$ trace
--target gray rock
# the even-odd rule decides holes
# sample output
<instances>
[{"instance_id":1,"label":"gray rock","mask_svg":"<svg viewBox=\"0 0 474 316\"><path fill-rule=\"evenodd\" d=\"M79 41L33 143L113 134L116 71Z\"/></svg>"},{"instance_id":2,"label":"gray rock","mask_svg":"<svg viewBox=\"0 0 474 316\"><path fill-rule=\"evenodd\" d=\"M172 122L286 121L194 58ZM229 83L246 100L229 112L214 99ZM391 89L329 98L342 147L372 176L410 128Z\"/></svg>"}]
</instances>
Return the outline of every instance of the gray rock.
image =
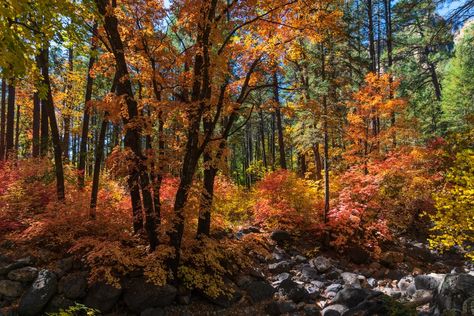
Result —
<instances>
[{"instance_id":1,"label":"gray rock","mask_svg":"<svg viewBox=\"0 0 474 316\"><path fill-rule=\"evenodd\" d=\"M463 302L462 311L464 315L474 315L474 295Z\"/></svg>"},{"instance_id":2,"label":"gray rock","mask_svg":"<svg viewBox=\"0 0 474 316\"><path fill-rule=\"evenodd\" d=\"M33 316L39 314L54 295L57 290L57 280L56 276L53 272L44 269L39 272L37 277L30 287L25 293L22 297L20 301L18 310L20 315L25 316Z\"/></svg>"},{"instance_id":3,"label":"gray rock","mask_svg":"<svg viewBox=\"0 0 474 316\"><path fill-rule=\"evenodd\" d=\"M410 285L414 283L413 277L409 276L408 276L401 278L397 285L400 290L400 291L405 292Z\"/></svg>"},{"instance_id":4,"label":"gray rock","mask_svg":"<svg viewBox=\"0 0 474 316\"><path fill-rule=\"evenodd\" d=\"M310 266L303 266L301 272L304 279L308 280L312 280L317 279L320 277L318 271Z\"/></svg>"},{"instance_id":5,"label":"gray rock","mask_svg":"<svg viewBox=\"0 0 474 316\"><path fill-rule=\"evenodd\" d=\"M372 287L372 288L377 286L378 282L375 278L370 278L366 280L368 281L367 282L370 287Z\"/></svg>"},{"instance_id":6,"label":"gray rock","mask_svg":"<svg viewBox=\"0 0 474 316\"><path fill-rule=\"evenodd\" d=\"M22 282L28 283L26 282L31 282L36 279L36 278L38 274L38 269L28 266L26 267L25 267L13 270L8 273L8 277L10 280Z\"/></svg>"},{"instance_id":7,"label":"gray rock","mask_svg":"<svg viewBox=\"0 0 474 316\"><path fill-rule=\"evenodd\" d=\"M466 273L461 274L447 274L439 287L439 291L436 300L436 305L440 311L443 311L453 309L462 310L463 303L468 299L472 297L474 292L474 276Z\"/></svg>"},{"instance_id":8,"label":"gray rock","mask_svg":"<svg viewBox=\"0 0 474 316\"><path fill-rule=\"evenodd\" d=\"M284 314L291 313L297 310L297 306L294 303L286 301L275 301L277 302L272 302L268 304L265 308L266 313L273 316L274 315L279 315Z\"/></svg>"},{"instance_id":9,"label":"gray rock","mask_svg":"<svg viewBox=\"0 0 474 316\"><path fill-rule=\"evenodd\" d=\"M324 308L321 313L322 316L340 316L349 309L348 308L348 307L341 304L333 304L335 305L331 305Z\"/></svg>"},{"instance_id":10,"label":"gray rock","mask_svg":"<svg viewBox=\"0 0 474 316\"><path fill-rule=\"evenodd\" d=\"M323 256L319 256L311 260L310 261L310 265L320 272L323 273L329 270L332 266L332 265L331 261L327 258Z\"/></svg>"},{"instance_id":11,"label":"gray rock","mask_svg":"<svg viewBox=\"0 0 474 316\"><path fill-rule=\"evenodd\" d=\"M340 291L343 287L341 284L336 283L329 285L325 290L325 292L332 292L336 293Z\"/></svg>"},{"instance_id":12,"label":"gray rock","mask_svg":"<svg viewBox=\"0 0 474 316\"><path fill-rule=\"evenodd\" d=\"M278 274L276 277L277 280L280 281L280 282L285 280L291 277L291 275L289 273L285 272Z\"/></svg>"},{"instance_id":13,"label":"gray rock","mask_svg":"<svg viewBox=\"0 0 474 316\"><path fill-rule=\"evenodd\" d=\"M406 289L406 294L410 296L414 295L416 291L416 287L414 283L410 284Z\"/></svg>"},{"instance_id":14,"label":"gray rock","mask_svg":"<svg viewBox=\"0 0 474 316\"><path fill-rule=\"evenodd\" d=\"M271 233L270 238L280 244L291 240L291 236L287 231L281 230L276 230Z\"/></svg>"},{"instance_id":15,"label":"gray rock","mask_svg":"<svg viewBox=\"0 0 474 316\"><path fill-rule=\"evenodd\" d=\"M359 277L357 274L349 272L344 272L342 273L341 274L341 278L342 278L345 285L351 286L357 288L361 288L361 280L360 282Z\"/></svg>"},{"instance_id":16,"label":"gray rock","mask_svg":"<svg viewBox=\"0 0 474 316\"><path fill-rule=\"evenodd\" d=\"M273 273L278 273L287 272L291 269L292 265L292 263L288 261L282 261L272 264L269 265L269 271Z\"/></svg>"},{"instance_id":17,"label":"gray rock","mask_svg":"<svg viewBox=\"0 0 474 316\"><path fill-rule=\"evenodd\" d=\"M60 293L63 293L65 297L75 300L82 298L86 296L87 283L86 274L81 272L78 272L67 275L60 279L58 288Z\"/></svg>"},{"instance_id":18,"label":"gray rock","mask_svg":"<svg viewBox=\"0 0 474 316\"><path fill-rule=\"evenodd\" d=\"M30 257L26 257L17 260L11 263L4 263L0 264L0 275L5 275L9 273L12 270L18 269L27 266L32 265L33 261L34 260Z\"/></svg>"},{"instance_id":19,"label":"gray rock","mask_svg":"<svg viewBox=\"0 0 474 316\"><path fill-rule=\"evenodd\" d=\"M250 297L254 303L260 302L269 299L273 297L273 295L276 291L268 282L264 281L254 281L250 283L244 288L246 292Z\"/></svg>"},{"instance_id":20,"label":"gray rock","mask_svg":"<svg viewBox=\"0 0 474 316\"><path fill-rule=\"evenodd\" d=\"M165 313L163 309L161 308L148 308L140 313L140 316L165 316Z\"/></svg>"},{"instance_id":21,"label":"gray rock","mask_svg":"<svg viewBox=\"0 0 474 316\"><path fill-rule=\"evenodd\" d=\"M16 281L6 280L1 280L0 283L0 295L2 295L10 298L14 298L18 297L22 294L23 288L21 283Z\"/></svg>"},{"instance_id":22,"label":"gray rock","mask_svg":"<svg viewBox=\"0 0 474 316\"><path fill-rule=\"evenodd\" d=\"M84 301L85 305L92 308L97 309L104 313L109 312L118 301L120 296L122 292L122 289L116 288L110 285L105 283L100 282L92 285L92 287L88 290L87 295Z\"/></svg>"},{"instance_id":23,"label":"gray rock","mask_svg":"<svg viewBox=\"0 0 474 316\"><path fill-rule=\"evenodd\" d=\"M129 309L135 312L140 312L148 308L163 307L171 304L175 300L177 293L177 289L173 286L170 285L158 286L148 282L142 277L141 277L128 280L125 285L123 299Z\"/></svg>"},{"instance_id":24,"label":"gray rock","mask_svg":"<svg viewBox=\"0 0 474 316\"><path fill-rule=\"evenodd\" d=\"M442 281L444 276L443 274L439 274L431 273L432 274L424 275L418 275L414 278L414 282L417 290L437 290Z\"/></svg>"},{"instance_id":25,"label":"gray rock","mask_svg":"<svg viewBox=\"0 0 474 316\"><path fill-rule=\"evenodd\" d=\"M357 306L359 303L363 301L369 296L370 292L364 289L350 288L344 288L336 294L336 295L332 301L332 304L341 304L346 306L350 308Z\"/></svg>"},{"instance_id":26,"label":"gray rock","mask_svg":"<svg viewBox=\"0 0 474 316\"><path fill-rule=\"evenodd\" d=\"M309 305L309 304L304 306L303 310L306 316L319 316L320 314L320 309L315 305Z\"/></svg>"},{"instance_id":27,"label":"gray rock","mask_svg":"<svg viewBox=\"0 0 474 316\"><path fill-rule=\"evenodd\" d=\"M307 258L301 255L296 255L294 258L294 260L298 263L302 263L308 260L307 259Z\"/></svg>"}]
</instances>

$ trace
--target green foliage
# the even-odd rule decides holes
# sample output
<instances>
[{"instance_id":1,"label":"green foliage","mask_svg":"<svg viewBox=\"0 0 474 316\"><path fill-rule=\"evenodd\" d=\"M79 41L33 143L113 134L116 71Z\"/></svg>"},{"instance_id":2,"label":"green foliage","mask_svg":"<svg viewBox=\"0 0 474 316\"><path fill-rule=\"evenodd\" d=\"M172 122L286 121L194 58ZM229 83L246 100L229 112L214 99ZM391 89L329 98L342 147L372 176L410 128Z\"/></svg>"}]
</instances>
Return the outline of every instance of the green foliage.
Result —
<instances>
[{"instance_id":1,"label":"green foliage","mask_svg":"<svg viewBox=\"0 0 474 316\"><path fill-rule=\"evenodd\" d=\"M455 55L449 62L446 68L445 77L443 81L443 97L442 101L443 119L448 131L461 131L469 129L474 122L474 29L474 23L471 22L462 29L457 41L455 48Z\"/></svg>"},{"instance_id":2,"label":"green foliage","mask_svg":"<svg viewBox=\"0 0 474 316\"><path fill-rule=\"evenodd\" d=\"M90 308L82 304L76 303L76 304L66 309L62 309L58 312L54 313L47 313L48 316L92 316L101 315L100 311L96 309Z\"/></svg>"},{"instance_id":3,"label":"green foliage","mask_svg":"<svg viewBox=\"0 0 474 316\"><path fill-rule=\"evenodd\" d=\"M457 154L454 165L446 175L446 184L442 191L434 195L436 203L437 212L430 216L434 224L432 229L433 235L430 240L430 245L441 250L457 246L463 250L469 258L474 259L474 175L474 149L465 149Z\"/></svg>"}]
</instances>

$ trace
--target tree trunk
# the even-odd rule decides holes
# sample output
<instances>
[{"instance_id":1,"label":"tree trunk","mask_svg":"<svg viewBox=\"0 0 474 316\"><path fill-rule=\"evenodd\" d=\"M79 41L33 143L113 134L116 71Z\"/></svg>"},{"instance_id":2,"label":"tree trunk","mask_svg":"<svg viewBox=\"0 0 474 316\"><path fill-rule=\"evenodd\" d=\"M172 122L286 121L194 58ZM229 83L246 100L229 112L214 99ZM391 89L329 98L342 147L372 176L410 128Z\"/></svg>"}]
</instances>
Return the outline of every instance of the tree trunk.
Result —
<instances>
[{"instance_id":1,"label":"tree trunk","mask_svg":"<svg viewBox=\"0 0 474 316\"><path fill-rule=\"evenodd\" d=\"M6 97L7 89L6 80L2 79L1 89L0 118L0 161L4 160L5 158L5 142L6 120Z\"/></svg>"},{"instance_id":2,"label":"tree trunk","mask_svg":"<svg viewBox=\"0 0 474 316\"><path fill-rule=\"evenodd\" d=\"M70 143L70 139L71 119L70 112L72 109L73 104L72 89L72 85L71 78L68 78L67 88L66 89L67 93L66 102L66 113L63 114L64 118L64 126L63 149L63 156L66 161L70 160L69 159ZM73 49L72 47L68 49L69 76L71 77L74 69L73 66Z\"/></svg>"},{"instance_id":3,"label":"tree trunk","mask_svg":"<svg viewBox=\"0 0 474 316\"><path fill-rule=\"evenodd\" d=\"M262 158L265 169L267 169L268 166L267 161L266 152L265 137L264 120L263 113L262 109L259 110L260 124L260 135L262 150Z\"/></svg>"},{"instance_id":4,"label":"tree trunk","mask_svg":"<svg viewBox=\"0 0 474 316\"><path fill-rule=\"evenodd\" d=\"M276 72L273 75L273 89L274 99L276 103L275 113L276 117L277 130L278 134L278 144L279 150L280 168L282 169L287 169L285 149L284 142L283 132L282 119L282 115L280 109L280 102L278 84L278 78Z\"/></svg>"},{"instance_id":5,"label":"tree trunk","mask_svg":"<svg viewBox=\"0 0 474 316\"><path fill-rule=\"evenodd\" d=\"M15 94L16 90L13 82L10 82L8 86L8 97L7 108L6 131L6 153L7 159L9 155L10 155L14 148L14 128L15 106Z\"/></svg>"},{"instance_id":6,"label":"tree trunk","mask_svg":"<svg viewBox=\"0 0 474 316\"><path fill-rule=\"evenodd\" d=\"M324 189L325 187L324 202L325 204L324 209L323 220L326 224L328 220L328 215L330 206L329 201L330 196L329 187L329 172L328 157L329 147L328 124L328 114L327 97L325 93L322 98L323 112L323 126L324 148ZM324 47L321 44L321 72L322 80L324 81L326 80L325 57ZM371 3L371 0L368 1Z\"/></svg>"},{"instance_id":7,"label":"tree trunk","mask_svg":"<svg viewBox=\"0 0 474 316\"><path fill-rule=\"evenodd\" d=\"M40 101L41 116L41 120L40 133L41 131L40 140L40 154L41 158L46 156L48 152L49 142L49 123L47 109L47 104L44 99Z\"/></svg>"},{"instance_id":8,"label":"tree trunk","mask_svg":"<svg viewBox=\"0 0 474 316\"><path fill-rule=\"evenodd\" d=\"M322 180L322 169L321 158L319 150L319 143L315 143L313 146L313 151L315 162L315 168L316 180Z\"/></svg>"},{"instance_id":9,"label":"tree trunk","mask_svg":"<svg viewBox=\"0 0 474 316\"><path fill-rule=\"evenodd\" d=\"M57 197L61 202L65 197L64 176L62 158L61 141L57 124L52 94L49 73L49 60L48 62L49 54L49 43L45 43L45 47L43 47L39 56L43 78L42 79L44 85L47 89L47 93L46 97L43 101L50 127L54 151L54 157L56 177Z\"/></svg>"},{"instance_id":10,"label":"tree trunk","mask_svg":"<svg viewBox=\"0 0 474 316\"><path fill-rule=\"evenodd\" d=\"M215 178L217 174L218 169L212 166L209 166L204 169L203 190L201 198L199 218L198 221L197 236L204 235L209 236L210 232L211 218L211 209L213 200L214 184ZM212 158L206 151L203 155L203 164L206 166L212 162Z\"/></svg>"},{"instance_id":11,"label":"tree trunk","mask_svg":"<svg viewBox=\"0 0 474 316\"><path fill-rule=\"evenodd\" d=\"M126 129L125 138L125 147L130 149L134 155L134 159L130 162L134 167L130 173L128 182L132 203L132 207L134 222L134 229L136 233L143 228L143 220L139 185L141 184L143 200L143 205L146 216L146 221L145 226L149 240L150 250L154 251L157 245L157 241L156 226L152 200L149 185L149 177L146 171L145 158L142 153L140 132L142 127L136 126L128 126L130 121L137 119L139 115L137 103L134 97L125 57L123 43L118 30L118 21L116 17L108 12L109 1L105 0L95 0L99 12L104 18L104 26L115 58L117 78L117 95L125 97L128 113L128 117L123 117L124 125ZM111 5L115 6L117 4L113 1Z\"/></svg>"},{"instance_id":12,"label":"tree trunk","mask_svg":"<svg viewBox=\"0 0 474 316\"><path fill-rule=\"evenodd\" d=\"M95 62L95 58L96 46L94 39L95 34L97 31L97 23L94 23L92 34L91 45L91 53L89 59L88 70L87 75L85 97L84 105L83 124L82 128L79 154L78 177L78 184L80 188L84 188L85 184L85 172L87 156L87 147L89 131L90 115L90 110L88 104L91 99L92 95L93 83L93 79L91 75L91 71Z\"/></svg>"},{"instance_id":13,"label":"tree trunk","mask_svg":"<svg viewBox=\"0 0 474 316\"><path fill-rule=\"evenodd\" d=\"M369 71L375 73L376 71L376 65L375 44L374 36L373 15L373 5L372 0L367 0L367 4L368 24L369 48L369 52L370 64Z\"/></svg>"},{"instance_id":14,"label":"tree trunk","mask_svg":"<svg viewBox=\"0 0 474 316\"><path fill-rule=\"evenodd\" d=\"M19 152L19 145L20 127L20 106L17 102L16 116L15 133L15 143L14 147L15 151L15 157L18 158Z\"/></svg>"},{"instance_id":15,"label":"tree trunk","mask_svg":"<svg viewBox=\"0 0 474 316\"><path fill-rule=\"evenodd\" d=\"M40 106L41 108L40 100L38 92L34 92L33 97L33 129L32 144L32 156L36 158L39 157L40 153L40 131L41 111Z\"/></svg>"}]
</instances>

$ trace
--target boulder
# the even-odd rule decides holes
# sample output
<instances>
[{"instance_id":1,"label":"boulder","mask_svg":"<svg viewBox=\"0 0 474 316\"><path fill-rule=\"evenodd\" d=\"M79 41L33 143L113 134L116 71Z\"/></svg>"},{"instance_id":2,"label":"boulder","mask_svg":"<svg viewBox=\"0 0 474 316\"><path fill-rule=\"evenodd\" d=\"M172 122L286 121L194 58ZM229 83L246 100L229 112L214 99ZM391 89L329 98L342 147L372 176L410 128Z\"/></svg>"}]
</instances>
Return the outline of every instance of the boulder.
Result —
<instances>
[{"instance_id":1,"label":"boulder","mask_svg":"<svg viewBox=\"0 0 474 316\"><path fill-rule=\"evenodd\" d=\"M140 313L140 316L164 316L166 315L164 310L161 308L148 308Z\"/></svg>"},{"instance_id":2,"label":"boulder","mask_svg":"<svg viewBox=\"0 0 474 316\"><path fill-rule=\"evenodd\" d=\"M404 276L406 277L401 278L397 285L401 292L406 292L409 286L414 283L414 281L413 277L409 276Z\"/></svg>"},{"instance_id":3,"label":"boulder","mask_svg":"<svg viewBox=\"0 0 474 316\"><path fill-rule=\"evenodd\" d=\"M122 293L122 289L116 288L110 285L105 283L100 282L92 285L90 289L88 290L87 295L84 301L85 305L92 308L97 309L104 313L111 311L114 306L118 301Z\"/></svg>"},{"instance_id":4,"label":"boulder","mask_svg":"<svg viewBox=\"0 0 474 316\"><path fill-rule=\"evenodd\" d=\"M0 275L5 275L9 273L12 270L18 269L23 267L28 266L33 264L33 259L30 257L24 257L26 258L22 258L10 263L11 262L4 262L0 264Z\"/></svg>"},{"instance_id":5,"label":"boulder","mask_svg":"<svg viewBox=\"0 0 474 316\"><path fill-rule=\"evenodd\" d=\"M38 274L38 269L35 268L30 266L26 266L28 267L19 268L19 269L12 270L8 273L8 277L10 280L28 283L31 282L36 279L36 278Z\"/></svg>"},{"instance_id":6,"label":"boulder","mask_svg":"<svg viewBox=\"0 0 474 316\"><path fill-rule=\"evenodd\" d=\"M303 278L310 281L311 280L319 279L320 276L319 275L318 271L310 266L303 266L301 272Z\"/></svg>"},{"instance_id":7,"label":"boulder","mask_svg":"<svg viewBox=\"0 0 474 316\"><path fill-rule=\"evenodd\" d=\"M276 291L268 282L264 281L251 281L244 289L246 292L250 297L254 303L260 302L269 299L271 299Z\"/></svg>"},{"instance_id":8,"label":"boulder","mask_svg":"<svg viewBox=\"0 0 474 316\"><path fill-rule=\"evenodd\" d=\"M11 298L15 298L21 296L23 289L22 285L20 282L8 280L0 280L0 296L5 296Z\"/></svg>"},{"instance_id":9,"label":"boulder","mask_svg":"<svg viewBox=\"0 0 474 316\"><path fill-rule=\"evenodd\" d=\"M441 274L431 273L432 274L424 275L419 275L415 276L414 280L414 284L415 284L417 290L437 290L445 275Z\"/></svg>"},{"instance_id":10,"label":"boulder","mask_svg":"<svg viewBox=\"0 0 474 316\"><path fill-rule=\"evenodd\" d=\"M310 265L317 270L322 273L323 273L329 270L332 266L331 260L323 256L319 256L311 260L310 261Z\"/></svg>"},{"instance_id":11,"label":"boulder","mask_svg":"<svg viewBox=\"0 0 474 316\"><path fill-rule=\"evenodd\" d=\"M293 303L288 301L276 301L269 303L265 308L265 312L272 316L274 315L278 315L291 313L296 311L297 310L297 306Z\"/></svg>"},{"instance_id":12,"label":"boulder","mask_svg":"<svg viewBox=\"0 0 474 316\"><path fill-rule=\"evenodd\" d=\"M81 272L78 272L67 275L60 279L58 288L59 292L64 294L64 296L70 299L75 300L82 298L86 296L87 283L86 274Z\"/></svg>"},{"instance_id":13,"label":"boulder","mask_svg":"<svg viewBox=\"0 0 474 316\"><path fill-rule=\"evenodd\" d=\"M350 308L357 306L360 302L364 301L370 294L369 290L354 288L344 288L338 292L332 301L332 304L341 304L346 306Z\"/></svg>"},{"instance_id":14,"label":"boulder","mask_svg":"<svg viewBox=\"0 0 474 316\"><path fill-rule=\"evenodd\" d=\"M287 279L282 282L281 283L279 287L280 292L288 298L288 299L293 301L297 303L310 299L310 298L309 294L305 288L299 286L297 283L290 279Z\"/></svg>"},{"instance_id":15,"label":"boulder","mask_svg":"<svg viewBox=\"0 0 474 316\"><path fill-rule=\"evenodd\" d=\"M67 308L75 305L75 302L65 297L65 296L61 294L59 295L55 295L50 301L47 305L45 311L48 313L53 313L58 312L58 311L67 309Z\"/></svg>"},{"instance_id":16,"label":"boulder","mask_svg":"<svg viewBox=\"0 0 474 316\"><path fill-rule=\"evenodd\" d=\"M341 274L341 278L342 278L345 285L357 288L361 288L361 280L364 281L366 277L360 276L363 277L359 279L359 275L349 272L344 272L342 273Z\"/></svg>"},{"instance_id":17,"label":"boulder","mask_svg":"<svg viewBox=\"0 0 474 316\"><path fill-rule=\"evenodd\" d=\"M271 233L270 238L276 242L280 244L285 242L289 242L291 240L291 236L287 231L281 230L276 230Z\"/></svg>"},{"instance_id":18,"label":"boulder","mask_svg":"<svg viewBox=\"0 0 474 316\"><path fill-rule=\"evenodd\" d=\"M175 300L177 293L177 289L171 285L158 286L149 282L143 277L128 279L125 283L124 296L123 294L124 301L129 309L135 312L140 312L148 308L162 307L170 305Z\"/></svg>"},{"instance_id":19,"label":"boulder","mask_svg":"<svg viewBox=\"0 0 474 316\"><path fill-rule=\"evenodd\" d=\"M291 269L292 265L292 263L288 261L282 261L272 264L269 265L268 268L271 273L280 273L287 272Z\"/></svg>"},{"instance_id":20,"label":"boulder","mask_svg":"<svg viewBox=\"0 0 474 316\"><path fill-rule=\"evenodd\" d=\"M463 305L465 301L474 296L474 276L466 273L460 274L447 274L441 284L439 288L438 294L436 298L436 306L438 310L442 312L451 310L455 309L458 310L462 310Z\"/></svg>"},{"instance_id":21,"label":"boulder","mask_svg":"<svg viewBox=\"0 0 474 316\"><path fill-rule=\"evenodd\" d=\"M348 307L340 304L333 304L335 305L331 305L324 308L321 313L322 316L340 316L344 314L348 309Z\"/></svg>"},{"instance_id":22,"label":"boulder","mask_svg":"<svg viewBox=\"0 0 474 316\"><path fill-rule=\"evenodd\" d=\"M20 315L25 316L33 316L39 314L54 295L57 290L57 280L56 276L53 272L44 269L40 270L37 277L30 287L21 298L18 310Z\"/></svg>"},{"instance_id":23,"label":"boulder","mask_svg":"<svg viewBox=\"0 0 474 316\"><path fill-rule=\"evenodd\" d=\"M308 304L304 306L303 310L305 315L308 316L319 316L320 314L320 310L316 305L310 304Z\"/></svg>"}]
</instances>

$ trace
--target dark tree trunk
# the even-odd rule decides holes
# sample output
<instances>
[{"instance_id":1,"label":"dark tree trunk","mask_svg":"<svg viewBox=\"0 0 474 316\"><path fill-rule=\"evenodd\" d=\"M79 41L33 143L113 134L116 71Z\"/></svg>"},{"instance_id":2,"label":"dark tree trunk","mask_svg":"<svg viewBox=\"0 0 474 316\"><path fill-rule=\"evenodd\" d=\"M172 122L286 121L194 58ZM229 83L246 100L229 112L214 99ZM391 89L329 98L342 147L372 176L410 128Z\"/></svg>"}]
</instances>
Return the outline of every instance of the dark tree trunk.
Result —
<instances>
[{"instance_id":1,"label":"dark tree trunk","mask_svg":"<svg viewBox=\"0 0 474 316\"><path fill-rule=\"evenodd\" d=\"M368 24L369 48L369 54L370 62L369 71L376 73L376 61L375 44L374 35L373 14L373 5L372 0L367 0L367 4Z\"/></svg>"},{"instance_id":2,"label":"dark tree trunk","mask_svg":"<svg viewBox=\"0 0 474 316\"><path fill-rule=\"evenodd\" d=\"M15 151L15 157L18 158L19 152L19 145L20 127L20 106L21 105L17 104L16 115L15 134L15 143L14 147Z\"/></svg>"},{"instance_id":3,"label":"dark tree trunk","mask_svg":"<svg viewBox=\"0 0 474 316\"><path fill-rule=\"evenodd\" d=\"M262 109L259 110L260 124L260 137L262 149L262 158L265 169L268 167L266 154L265 135L264 120L263 113Z\"/></svg>"},{"instance_id":4,"label":"dark tree trunk","mask_svg":"<svg viewBox=\"0 0 474 316\"><path fill-rule=\"evenodd\" d=\"M98 24L94 23L92 34L91 47L91 54L89 58L88 70L87 75L85 97L84 105L83 124L82 128L79 154L78 177L78 183L80 188L83 188L85 184L85 172L87 156L87 147L89 131L90 115L89 101L91 100L92 95L93 83L93 79L90 73L92 69L95 62L95 58L96 46L94 39L95 34L97 31L97 25Z\"/></svg>"},{"instance_id":5,"label":"dark tree trunk","mask_svg":"<svg viewBox=\"0 0 474 316\"><path fill-rule=\"evenodd\" d=\"M322 169L321 158L319 148L319 143L315 143L313 146L313 151L315 162L315 168L316 180L322 180Z\"/></svg>"},{"instance_id":6,"label":"dark tree trunk","mask_svg":"<svg viewBox=\"0 0 474 316\"><path fill-rule=\"evenodd\" d=\"M139 115L137 103L134 97L125 57L123 43L118 30L118 21L116 17L108 12L107 8L109 4L109 0L95 0L99 12L104 18L104 26L115 58L117 79L117 94L125 97L128 113L128 118L123 116L123 121L126 129L125 138L125 147L129 148L134 154L134 159L130 162L134 167L130 173L128 183L132 202L133 218L133 226L136 233L143 228L143 219L140 194L140 184L142 189L143 205L146 216L145 228L148 236L151 251L155 250L157 243L157 239L156 226L152 200L149 183L149 177L146 171L145 158L143 155L141 147L140 126L134 127L127 126L129 122L135 120ZM111 5L116 6L115 1Z\"/></svg>"},{"instance_id":7,"label":"dark tree trunk","mask_svg":"<svg viewBox=\"0 0 474 316\"><path fill-rule=\"evenodd\" d=\"M63 156L66 161L69 160L70 143L70 139L71 117L69 111L72 110L73 103L72 90L72 83L69 77L66 90L68 94L66 98L66 112L64 116L64 126L63 149ZM68 49L68 54L69 72L71 76L74 70L73 61L73 49L72 47Z\"/></svg>"},{"instance_id":8,"label":"dark tree trunk","mask_svg":"<svg viewBox=\"0 0 474 316\"><path fill-rule=\"evenodd\" d=\"M40 156L44 158L47 154L49 145L49 122L47 110L47 104L44 99L40 101L41 116L41 120L40 133L41 131L40 140Z\"/></svg>"},{"instance_id":9,"label":"dark tree trunk","mask_svg":"<svg viewBox=\"0 0 474 316\"><path fill-rule=\"evenodd\" d=\"M324 162L323 160L324 168L324 192L325 190L324 198L324 204L325 202L323 218L324 223L327 223L328 219L328 215L330 206L329 201L330 196L329 185L329 167L328 162L329 146L328 123L328 113L327 98L326 94L322 97L323 113L323 121L324 155ZM326 80L326 71L325 66L326 61L324 48L321 44L321 76L323 81ZM368 1L371 3L371 0Z\"/></svg>"},{"instance_id":10,"label":"dark tree trunk","mask_svg":"<svg viewBox=\"0 0 474 316\"><path fill-rule=\"evenodd\" d=\"M90 210L89 214L91 219L96 219L96 210L98 193L99 185L99 181L101 168L101 164L103 159L105 136L107 129L108 124L106 114L105 114L102 122L99 136L98 140L98 144L96 146L96 154L93 173L93 181L92 186L90 206Z\"/></svg>"},{"instance_id":11,"label":"dark tree trunk","mask_svg":"<svg viewBox=\"0 0 474 316\"><path fill-rule=\"evenodd\" d=\"M44 85L47 89L46 97L43 101L51 131L51 135L54 151L54 157L56 177L57 183L56 182L58 200L64 200L65 196L64 177L62 159L61 141L58 128L54 107L49 74L49 63L48 58L49 44L46 43L39 56L43 78L42 79Z\"/></svg>"},{"instance_id":12,"label":"dark tree trunk","mask_svg":"<svg viewBox=\"0 0 474 316\"><path fill-rule=\"evenodd\" d=\"M41 111L40 106L41 108L40 100L38 92L33 93L33 127L32 148L32 154L34 158L39 157L40 153L40 127L41 115Z\"/></svg>"},{"instance_id":13,"label":"dark tree trunk","mask_svg":"<svg viewBox=\"0 0 474 316\"><path fill-rule=\"evenodd\" d=\"M10 82L8 86L8 97L7 108L6 131L6 153L7 159L9 155L10 155L14 148L14 128L15 106L15 88L14 83Z\"/></svg>"},{"instance_id":14,"label":"dark tree trunk","mask_svg":"<svg viewBox=\"0 0 474 316\"><path fill-rule=\"evenodd\" d=\"M0 118L0 161L4 160L5 158L5 142L6 120L6 99L7 87L5 79L2 79L1 89Z\"/></svg>"},{"instance_id":15,"label":"dark tree trunk","mask_svg":"<svg viewBox=\"0 0 474 316\"><path fill-rule=\"evenodd\" d=\"M276 72L273 75L273 90L274 98L276 105L275 111L278 137L279 156L280 162L280 168L287 169L285 149L284 142L283 132L282 119L282 115L280 109L280 102L278 84L278 78Z\"/></svg>"}]
</instances>

